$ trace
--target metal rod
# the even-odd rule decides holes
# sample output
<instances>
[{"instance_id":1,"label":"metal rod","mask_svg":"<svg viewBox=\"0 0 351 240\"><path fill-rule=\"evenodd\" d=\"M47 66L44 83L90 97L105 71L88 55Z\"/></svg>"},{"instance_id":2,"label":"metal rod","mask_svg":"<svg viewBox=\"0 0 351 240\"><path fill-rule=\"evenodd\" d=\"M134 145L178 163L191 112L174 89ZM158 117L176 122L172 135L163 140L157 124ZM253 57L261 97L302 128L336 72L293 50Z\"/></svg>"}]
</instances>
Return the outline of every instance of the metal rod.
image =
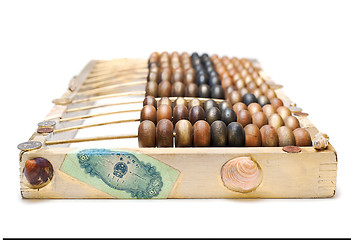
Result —
<instances>
[{"instance_id":1,"label":"metal rod","mask_svg":"<svg viewBox=\"0 0 351 240\"><path fill-rule=\"evenodd\" d=\"M132 138L136 138L139 136L137 135L122 135L118 136L104 136L100 137L82 138L73 139L59 140L47 141L46 140L45 145L49 145L66 144L75 143L93 141L101 141L106 140L123 139Z\"/></svg>"},{"instance_id":2,"label":"metal rod","mask_svg":"<svg viewBox=\"0 0 351 240\"><path fill-rule=\"evenodd\" d=\"M129 104L136 104L143 103L143 101L136 101L132 102L123 102L117 103L103 104L90 106L75 108L70 109L66 110L67 113L81 111L89 110L99 108L114 106L124 105Z\"/></svg>"},{"instance_id":3,"label":"metal rod","mask_svg":"<svg viewBox=\"0 0 351 240\"><path fill-rule=\"evenodd\" d=\"M118 93L101 96L92 97L81 99L73 100L72 103L74 104L76 103L91 102L104 99L115 98L129 96L140 96L145 95L145 91L133 91L135 92L130 92Z\"/></svg>"},{"instance_id":4,"label":"metal rod","mask_svg":"<svg viewBox=\"0 0 351 240\"><path fill-rule=\"evenodd\" d=\"M99 82L104 81L111 78L122 77L122 76L127 77L130 75L140 74L144 74L145 76L148 72L147 73L147 69L141 69L144 71L137 71L135 68L133 71L129 72L122 72L114 70L113 69L110 73L102 74L104 75L94 76L92 77L88 76L88 77L84 82L85 85Z\"/></svg>"},{"instance_id":5,"label":"metal rod","mask_svg":"<svg viewBox=\"0 0 351 240\"><path fill-rule=\"evenodd\" d=\"M130 76L124 77L126 76L107 79L106 80L99 82L88 84L83 85L80 89L80 91L84 90L88 90L93 89L99 87L106 86L121 82L128 81L134 81L144 79L146 79L147 76L146 75L142 75L136 74L137 75Z\"/></svg>"},{"instance_id":6,"label":"metal rod","mask_svg":"<svg viewBox=\"0 0 351 240\"><path fill-rule=\"evenodd\" d=\"M106 92L111 92L111 91L116 89L117 88L129 86L145 85L147 82L146 80L142 80L140 81L130 82L124 83L120 83L108 86L100 87L94 89L79 91L77 94L77 96L88 95L99 94Z\"/></svg>"},{"instance_id":7,"label":"metal rod","mask_svg":"<svg viewBox=\"0 0 351 240\"><path fill-rule=\"evenodd\" d=\"M131 122L137 122L141 120L139 119L128 119L124 120L120 120L107 122L93 124L81 125L70 127L58 129L54 130L54 133L58 133L63 132L76 130L88 128L102 126L114 124L124 123Z\"/></svg>"},{"instance_id":8,"label":"metal rod","mask_svg":"<svg viewBox=\"0 0 351 240\"><path fill-rule=\"evenodd\" d=\"M59 122L63 122L72 121L78 120L91 118L103 116L118 114L134 112L139 112L142 110L140 109L134 109L132 110L127 110L119 111L107 112L103 113L91 114L79 116L68 118L63 118L59 120Z\"/></svg>"}]
</instances>

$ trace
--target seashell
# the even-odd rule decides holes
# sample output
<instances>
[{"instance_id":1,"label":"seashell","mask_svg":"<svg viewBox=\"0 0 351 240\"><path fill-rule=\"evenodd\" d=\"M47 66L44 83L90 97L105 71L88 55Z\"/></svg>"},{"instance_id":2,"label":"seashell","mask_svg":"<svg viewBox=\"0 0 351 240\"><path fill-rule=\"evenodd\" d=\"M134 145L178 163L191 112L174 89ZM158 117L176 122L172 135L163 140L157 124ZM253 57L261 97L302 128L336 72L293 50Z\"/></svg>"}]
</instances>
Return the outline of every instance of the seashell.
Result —
<instances>
[{"instance_id":1,"label":"seashell","mask_svg":"<svg viewBox=\"0 0 351 240\"><path fill-rule=\"evenodd\" d=\"M327 134L320 132L318 132L315 136L312 142L314 148L319 150L326 149L328 147L329 141L329 136Z\"/></svg>"},{"instance_id":2,"label":"seashell","mask_svg":"<svg viewBox=\"0 0 351 240\"><path fill-rule=\"evenodd\" d=\"M23 170L23 176L22 180L24 184L33 189L39 189L44 187L50 183L53 177L53 172L54 172L52 164L46 159L44 158L36 157L38 158L31 159L26 161L25 166Z\"/></svg>"},{"instance_id":3,"label":"seashell","mask_svg":"<svg viewBox=\"0 0 351 240\"><path fill-rule=\"evenodd\" d=\"M221 172L222 180L225 186L229 189L233 191L244 193L250 192L256 189L262 182L263 176L260 166L254 161L249 157L239 157L231 160L226 163L222 168Z\"/></svg>"}]
</instances>

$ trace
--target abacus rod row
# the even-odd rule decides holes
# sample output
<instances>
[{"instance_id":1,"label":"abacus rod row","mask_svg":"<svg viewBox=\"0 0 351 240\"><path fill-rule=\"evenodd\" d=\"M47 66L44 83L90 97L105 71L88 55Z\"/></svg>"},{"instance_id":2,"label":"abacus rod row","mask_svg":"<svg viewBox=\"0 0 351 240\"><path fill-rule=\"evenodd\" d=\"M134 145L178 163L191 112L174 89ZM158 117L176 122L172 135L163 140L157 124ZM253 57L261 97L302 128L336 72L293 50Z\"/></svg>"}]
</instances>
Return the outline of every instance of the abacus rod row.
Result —
<instances>
[{"instance_id":1,"label":"abacus rod row","mask_svg":"<svg viewBox=\"0 0 351 240\"><path fill-rule=\"evenodd\" d=\"M127 120L122 120L112 121L100 123L93 124L81 125L70 127L58 129L54 130L54 133L58 133L63 132L77 130L82 129L95 127L108 125L124 123L131 122L136 122L141 120L139 119L125 119Z\"/></svg>"},{"instance_id":2,"label":"abacus rod row","mask_svg":"<svg viewBox=\"0 0 351 240\"><path fill-rule=\"evenodd\" d=\"M113 84L120 82L127 81L134 81L144 79L148 76L144 75L134 75L136 76L120 77L116 77L104 80L104 81L94 83L90 83L83 85L80 89L80 90L84 90L91 89L98 87L105 86Z\"/></svg>"},{"instance_id":3,"label":"abacus rod row","mask_svg":"<svg viewBox=\"0 0 351 240\"><path fill-rule=\"evenodd\" d=\"M77 94L77 96L86 95L91 95L96 94L103 93L107 91L115 90L117 88L129 86L145 85L147 82L146 80L142 80L140 81L130 82L114 84L109 86L99 87L94 89L79 91Z\"/></svg>"},{"instance_id":4,"label":"abacus rod row","mask_svg":"<svg viewBox=\"0 0 351 240\"><path fill-rule=\"evenodd\" d=\"M115 74L119 76L127 76L135 74L147 74L147 69L138 70L131 72L117 72L112 69L111 70L103 72L96 73L92 73L86 78L89 79L93 79L95 80L99 78L109 78L111 74L112 75L116 75Z\"/></svg>"},{"instance_id":5,"label":"abacus rod row","mask_svg":"<svg viewBox=\"0 0 351 240\"><path fill-rule=\"evenodd\" d=\"M124 72L118 72L114 71L108 74L103 75L101 76L97 76L89 78L89 77L84 81L84 85L96 83L107 80L108 79L112 78L121 77L126 76L124 77L133 76L137 74L143 75L147 75L147 69L146 69L142 71L138 71Z\"/></svg>"},{"instance_id":6,"label":"abacus rod row","mask_svg":"<svg viewBox=\"0 0 351 240\"><path fill-rule=\"evenodd\" d=\"M132 138L136 138L139 136L137 135L121 135L117 136L104 136L100 137L82 138L73 139L59 140L47 141L46 140L45 145L51 145L64 144L77 143L81 142L98 141L108 140L123 139Z\"/></svg>"},{"instance_id":7,"label":"abacus rod row","mask_svg":"<svg viewBox=\"0 0 351 240\"><path fill-rule=\"evenodd\" d=\"M90 106L75 108L70 109L66 110L66 113L81 111L89 110L99 108L114 106L124 105L129 104L134 104L143 103L143 101L134 101L130 102L123 102L117 103L103 104Z\"/></svg>"},{"instance_id":8,"label":"abacus rod row","mask_svg":"<svg viewBox=\"0 0 351 240\"><path fill-rule=\"evenodd\" d=\"M114 65L106 67L94 68L91 71L91 73L101 73L109 71L120 72L126 72L143 69L147 69L147 63L145 62L143 63L138 63L126 65Z\"/></svg>"},{"instance_id":9,"label":"abacus rod row","mask_svg":"<svg viewBox=\"0 0 351 240\"><path fill-rule=\"evenodd\" d=\"M98 60L96 64L97 66L101 66L115 64L122 64L130 63L134 64L136 62L146 62L146 60L141 58L131 58L133 59L125 58L118 58L120 59L115 58L117 59L105 60Z\"/></svg>"},{"instance_id":10,"label":"abacus rod row","mask_svg":"<svg viewBox=\"0 0 351 240\"><path fill-rule=\"evenodd\" d=\"M72 102L73 104L77 103L92 102L99 100L113 98L123 97L128 96L140 96L145 95L145 91L133 91L135 92L130 92L118 93L101 96L90 97L82 99L73 100Z\"/></svg>"},{"instance_id":11,"label":"abacus rod row","mask_svg":"<svg viewBox=\"0 0 351 240\"><path fill-rule=\"evenodd\" d=\"M59 120L59 122L63 122L72 121L78 120L91 118L103 116L118 114L134 112L139 112L142 110L140 109L134 109L132 110L127 110L119 111L107 112L103 113L91 114L79 116L68 118L63 118Z\"/></svg>"}]
</instances>

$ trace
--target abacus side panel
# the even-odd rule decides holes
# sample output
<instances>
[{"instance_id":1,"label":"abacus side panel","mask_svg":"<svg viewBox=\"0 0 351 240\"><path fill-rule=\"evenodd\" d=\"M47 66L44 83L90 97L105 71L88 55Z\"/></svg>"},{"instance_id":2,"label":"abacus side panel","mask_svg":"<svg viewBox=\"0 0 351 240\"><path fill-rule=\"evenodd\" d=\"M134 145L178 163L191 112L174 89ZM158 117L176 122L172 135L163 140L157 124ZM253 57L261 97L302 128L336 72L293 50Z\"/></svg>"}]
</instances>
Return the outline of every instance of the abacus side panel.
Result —
<instances>
[{"instance_id":1,"label":"abacus side panel","mask_svg":"<svg viewBox=\"0 0 351 240\"><path fill-rule=\"evenodd\" d=\"M331 197L335 194L337 161L336 155L331 145L328 150L319 152L310 147L302 148L301 153L285 153L279 148L173 148L155 149L148 148L126 149L122 150L142 153L155 159L180 172L179 176L169 194L166 198L322 198ZM75 178L61 171L60 168L67 154L75 149L63 148L44 148L39 150L23 153L20 164L21 178L21 190L23 198L116 198L109 194ZM228 160L241 156L250 156L262 167L263 181L255 191L247 193L240 193L231 191L224 186L221 179L221 168ZM22 181L24 164L26 160L36 157L43 157L48 159L54 167L54 177L49 185L39 190L29 189Z\"/></svg>"}]
</instances>

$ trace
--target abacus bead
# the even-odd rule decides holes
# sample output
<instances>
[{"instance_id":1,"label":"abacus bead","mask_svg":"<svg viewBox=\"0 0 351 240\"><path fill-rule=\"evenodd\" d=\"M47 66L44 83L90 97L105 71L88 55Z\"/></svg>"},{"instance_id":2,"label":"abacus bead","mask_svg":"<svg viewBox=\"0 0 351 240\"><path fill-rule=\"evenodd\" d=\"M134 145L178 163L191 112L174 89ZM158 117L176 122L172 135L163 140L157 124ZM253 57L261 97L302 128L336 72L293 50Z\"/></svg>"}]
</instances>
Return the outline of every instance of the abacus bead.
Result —
<instances>
[{"instance_id":1,"label":"abacus bead","mask_svg":"<svg viewBox=\"0 0 351 240\"><path fill-rule=\"evenodd\" d=\"M209 85L211 86L216 85L220 85L221 83L221 82L220 78L216 75L210 75L209 80Z\"/></svg>"},{"instance_id":2,"label":"abacus bead","mask_svg":"<svg viewBox=\"0 0 351 240\"><path fill-rule=\"evenodd\" d=\"M149 120L145 120L140 123L138 130L138 139L139 147L155 147L156 143L156 129L155 124L151 121Z\"/></svg>"},{"instance_id":3,"label":"abacus bead","mask_svg":"<svg viewBox=\"0 0 351 240\"><path fill-rule=\"evenodd\" d=\"M208 98L210 97L211 89L209 85L207 84L201 84L198 89L199 93L198 94L199 97L204 98Z\"/></svg>"},{"instance_id":4,"label":"abacus bead","mask_svg":"<svg viewBox=\"0 0 351 240\"><path fill-rule=\"evenodd\" d=\"M284 121L284 125L288 127L293 131L297 128L300 128L300 124L297 118L293 116L289 116L285 118Z\"/></svg>"},{"instance_id":5,"label":"abacus bead","mask_svg":"<svg viewBox=\"0 0 351 240\"><path fill-rule=\"evenodd\" d=\"M278 136L279 144L280 147L289 146L295 146L295 138L293 132L289 127L283 126L279 128L278 127L277 132Z\"/></svg>"},{"instance_id":6,"label":"abacus bead","mask_svg":"<svg viewBox=\"0 0 351 240\"><path fill-rule=\"evenodd\" d=\"M211 140L211 131L210 126L207 122L203 120L199 120L193 125L194 139L194 147L203 147L210 146Z\"/></svg>"},{"instance_id":7,"label":"abacus bead","mask_svg":"<svg viewBox=\"0 0 351 240\"><path fill-rule=\"evenodd\" d=\"M172 101L167 97L162 97L158 102L158 107L164 104L169 106L172 107Z\"/></svg>"},{"instance_id":8,"label":"abacus bead","mask_svg":"<svg viewBox=\"0 0 351 240\"><path fill-rule=\"evenodd\" d=\"M268 119L272 114L276 113L276 111L274 107L270 104L268 104L264 106L263 107L262 109Z\"/></svg>"},{"instance_id":9,"label":"abacus bead","mask_svg":"<svg viewBox=\"0 0 351 240\"><path fill-rule=\"evenodd\" d=\"M157 123L157 119L156 108L154 106L150 105L146 105L142 108L140 116L140 120L141 122L145 120L149 120L153 122L155 124Z\"/></svg>"},{"instance_id":10,"label":"abacus bead","mask_svg":"<svg viewBox=\"0 0 351 240\"><path fill-rule=\"evenodd\" d=\"M247 106L251 104L252 103L257 103L257 98L251 93L245 93L247 94L243 95L242 99L243 103L245 103Z\"/></svg>"},{"instance_id":11,"label":"abacus bead","mask_svg":"<svg viewBox=\"0 0 351 240\"><path fill-rule=\"evenodd\" d=\"M268 119L268 121L269 125L273 126L276 130L277 129L285 124L284 123L284 122L280 115L276 113L272 114Z\"/></svg>"},{"instance_id":12,"label":"abacus bead","mask_svg":"<svg viewBox=\"0 0 351 240\"><path fill-rule=\"evenodd\" d=\"M205 113L202 107L200 106L194 106L192 107L191 108L189 114L189 119L193 126L197 121L201 120L204 120L205 118Z\"/></svg>"},{"instance_id":13,"label":"abacus bead","mask_svg":"<svg viewBox=\"0 0 351 240\"><path fill-rule=\"evenodd\" d=\"M252 124L248 124L244 129L245 133L245 146L248 147L260 147L262 142L261 141L261 135L260 130L256 125Z\"/></svg>"},{"instance_id":14,"label":"abacus bead","mask_svg":"<svg viewBox=\"0 0 351 240\"><path fill-rule=\"evenodd\" d=\"M185 88L185 96L188 97L197 97L198 95L198 87L195 83L192 83L188 84Z\"/></svg>"},{"instance_id":15,"label":"abacus bead","mask_svg":"<svg viewBox=\"0 0 351 240\"><path fill-rule=\"evenodd\" d=\"M268 119L264 113L260 111L261 112L257 112L252 115L252 123L256 125L259 129L263 126L268 124Z\"/></svg>"},{"instance_id":16,"label":"abacus bead","mask_svg":"<svg viewBox=\"0 0 351 240\"><path fill-rule=\"evenodd\" d=\"M195 106L201 106L202 105L201 101L197 98L193 98L189 103L189 108L191 108Z\"/></svg>"},{"instance_id":17,"label":"abacus bead","mask_svg":"<svg viewBox=\"0 0 351 240\"><path fill-rule=\"evenodd\" d=\"M225 147L227 144L227 127L225 123L223 121L217 120L218 121L214 121L211 125L211 146L218 147Z\"/></svg>"},{"instance_id":18,"label":"abacus bead","mask_svg":"<svg viewBox=\"0 0 351 240\"><path fill-rule=\"evenodd\" d=\"M246 105L244 103L240 102L239 102L235 104L234 103L233 109L237 115L238 115L238 114L240 111L245 109L246 110L248 109Z\"/></svg>"},{"instance_id":19,"label":"abacus bead","mask_svg":"<svg viewBox=\"0 0 351 240\"><path fill-rule=\"evenodd\" d=\"M242 96L247 95L245 94L249 93L247 89L248 88L243 88L239 90L241 95Z\"/></svg>"},{"instance_id":20,"label":"abacus bead","mask_svg":"<svg viewBox=\"0 0 351 240\"><path fill-rule=\"evenodd\" d=\"M148 83L147 81L145 92L146 92L146 96L151 96L158 97L158 86L157 82L149 81Z\"/></svg>"},{"instance_id":21,"label":"abacus bead","mask_svg":"<svg viewBox=\"0 0 351 240\"><path fill-rule=\"evenodd\" d=\"M235 104L242 101L242 99L241 95L239 91L233 90L235 91L232 91L229 95L229 99L232 104Z\"/></svg>"},{"instance_id":22,"label":"abacus bead","mask_svg":"<svg viewBox=\"0 0 351 240\"><path fill-rule=\"evenodd\" d=\"M205 73L199 72L198 73L196 77L196 81L197 85L206 84L208 84L208 77Z\"/></svg>"},{"instance_id":23,"label":"abacus bead","mask_svg":"<svg viewBox=\"0 0 351 240\"><path fill-rule=\"evenodd\" d=\"M180 105L182 105L187 106L187 102L183 97L179 97L175 100L174 104L175 106Z\"/></svg>"},{"instance_id":24,"label":"abacus bead","mask_svg":"<svg viewBox=\"0 0 351 240\"><path fill-rule=\"evenodd\" d=\"M225 99L224 98L225 93L223 87L219 85L215 85L211 87L211 98L221 99Z\"/></svg>"},{"instance_id":25,"label":"abacus bead","mask_svg":"<svg viewBox=\"0 0 351 240\"><path fill-rule=\"evenodd\" d=\"M172 83L177 82L183 82L184 78L184 74L183 69L179 68L175 69L172 75Z\"/></svg>"},{"instance_id":26,"label":"abacus bead","mask_svg":"<svg viewBox=\"0 0 351 240\"><path fill-rule=\"evenodd\" d=\"M216 108L220 107L218 105L214 100L210 99L208 100L204 103L204 109L206 113L211 107L218 107Z\"/></svg>"},{"instance_id":27,"label":"abacus bead","mask_svg":"<svg viewBox=\"0 0 351 240\"><path fill-rule=\"evenodd\" d=\"M248 105L248 109L251 115L255 114L257 112L263 111L262 110L261 106L257 103L252 103Z\"/></svg>"},{"instance_id":28,"label":"abacus bead","mask_svg":"<svg viewBox=\"0 0 351 240\"><path fill-rule=\"evenodd\" d=\"M221 119L221 111L216 107L212 107L206 111L206 121L211 125L213 122Z\"/></svg>"},{"instance_id":29,"label":"abacus bead","mask_svg":"<svg viewBox=\"0 0 351 240\"><path fill-rule=\"evenodd\" d=\"M227 125L232 122L234 122L238 119L237 118L236 114L232 108L226 108L226 110L225 108L223 112L222 110L221 119L226 125Z\"/></svg>"},{"instance_id":30,"label":"abacus bead","mask_svg":"<svg viewBox=\"0 0 351 240\"><path fill-rule=\"evenodd\" d=\"M187 85L191 83L195 83L195 72L192 70L187 70L185 74L184 81L185 84Z\"/></svg>"},{"instance_id":31,"label":"abacus bead","mask_svg":"<svg viewBox=\"0 0 351 240\"><path fill-rule=\"evenodd\" d=\"M281 106L277 108L277 112L281 117L284 120L286 117L291 116L291 112L289 108L284 106Z\"/></svg>"},{"instance_id":32,"label":"abacus bead","mask_svg":"<svg viewBox=\"0 0 351 240\"><path fill-rule=\"evenodd\" d=\"M172 108L169 106L165 104L163 104L159 106L157 110L157 122L158 122L163 119L167 119L171 121L172 119Z\"/></svg>"},{"instance_id":33,"label":"abacus bead","mask_svg":"<svg viewBox=\"0 0 351 240\"><path fill-rule=\"evenodd\" d=\"M226 100L223 101L218 104L218 106L219 108L222 113L226 108L232 108L232 106L230 102Z\"/></svg>"},{"instance_id":34,"label":"abacus bead","mask_svg":"<svg viewBox=\"0 0 351 240\"><path fill-rule=\"evenodd\" d=\"M178 81L176 82L172 85L171 96L174 97L184 97L185 95L185 87L183 83Z\"/></svg>"},{"instance_id":35,"label":"abacus bead","mask_svg":"<svg viewBox=\"0 0 351 240\"><path fill-rule=\"evenodd\" d=\"M158 93L159 97L170 97L171 95L172 86L170 82L168 81L161 81L158 86Z\"/></svg>"},{"instance_id":36,"label":"abacus bead","mask_svg":"<svg viewBox=\"0 0 351 240\"><path fill-rule=\"evenodd\" d=\"M143 106L147 105L151 105L155 107L156 109L157 107L157 101L154 96L146 96L143 102Z\"/></svg>"},{"instance_id":37,"label":"abacus bead","mask_svg":"<svg viewBox=\"0 0 351 240\"><path fill-rule=\"evenodd\" d=\"M191 147L193 143L193 131L191 123L187 120L184 119L180 120L175 124L175 146L178 147Z\"/></svg>"},{"instance_id":38,"label":"abacus bead","mask_svg":"<svg viewBox=\"0 0 351 240\"><path fill-rule=\"evenodd\" d=\"M277 97L277 96L274 90L272 89L268 89L265 93L266 97L271 100L272 99Z\"/></svg>"},{"instance_id":39,"label":"abacus bead","mask_svg":"<svg viewBox=\"0 0 351 240\"><path fill-rule=\"evenodd\" d=\"M161 83L163 81L170 82L171 78L171 73L170 69L166 68L168 69L165 68L161 70L160 75L160 79Z\"/></svg>"},{"instance_id":40,"label":"abacus bead","mask_svg":"<svg viewBox=\"0 0 351 240\"><path fill-rule=\"evenodd\" d=\"M147 80L150 81L154 82L158 82L158 71L154 70L155 71L149 71L149 73L147 77Z\"/></svg>"},{"instance_id":41,"label":"abacus bead","mask_svg":"<svg viewBox=\"0 0 351 240\"><path fill-rule=\"evenodd\" d=\"M262 146L265 147L277 147L279 143L278 140L278 136L276 131L273 127L269 125L265 125L260 129L262 140Z\"/></svg>"},{"instance_id":42,"label":"abacus bead","mask_svg":"<svg viewBox=\"0 0 351 240\"><path fill-rule=\"evenodd\" d=\"M189 119L189 115L187 107L184 105L176 105L173 110L173 123L176 124L179 120L184 119L188 120Z\"/></svg>"},{"instance_id":43,"label":"abacus bead","mask_svg":"<svg viewBox=\"0 0 351 240\"><path fill-rule=\"evenodd\" d=\"M252 117L249 111L244 109L240 111L239 112L237 116L237 122L239 122L244 128L247 125L252 123Z\"/></svg>"},{"instance_id":44,"label":"abacus bead","mask_svg":"<svg viewBox=\"0 0 351 240\"><path fill-rule=\"evenodd\" d=\"M236 122L231 122L227 127L227 140L228 146L233 147L241 147L245 146L245 132L243 127L240 123Z\"/></svg>"},{"instance_id":45,"label":"abacus bead","mask_svg":"<svg viewBox=\"0 0 351 240\"><path fill-rule=\"evenodd\" d=\"M302 128L298 128L293 131L293 133L295 138L296 144L296 146L311 146L312 144L310 135L306 129Z\"/></svg>"},{"instance_id":46,"label":"abacus bead","mask_svg":"<svg viewBox=\"0 0 351 240\"><path fill-rule=\"evenodd\" d=\"M156 130L156 143L157 147L173 147L173 125L171 121L167 119L162 119L157 123Z\"/></svg>"},{"instance_id":47,"label":"abacus bead","mask_svg":"<svg viewBox=\"0 0 351 240\"><path fill-rule=\"evenodd\" d=\"M269 99L265 96L261 95L263 96L259 96L257 100L258 100L258 102L262 108L264 106L267 104L271 104L270 103Z\"/></svg>"},{"instance_id":48,"label":"abacus bead","mask_svg":"<svg viewBox=\"0 0 351 240\"><path fill-rule=\"evenodd\" d=\"M252 94L253 93L257 99L258 101L258 98L263 96L264 97L265 97L262 92L259 88L255 88L257 89L253 90Z\"/></svg>"}]
</instances>

